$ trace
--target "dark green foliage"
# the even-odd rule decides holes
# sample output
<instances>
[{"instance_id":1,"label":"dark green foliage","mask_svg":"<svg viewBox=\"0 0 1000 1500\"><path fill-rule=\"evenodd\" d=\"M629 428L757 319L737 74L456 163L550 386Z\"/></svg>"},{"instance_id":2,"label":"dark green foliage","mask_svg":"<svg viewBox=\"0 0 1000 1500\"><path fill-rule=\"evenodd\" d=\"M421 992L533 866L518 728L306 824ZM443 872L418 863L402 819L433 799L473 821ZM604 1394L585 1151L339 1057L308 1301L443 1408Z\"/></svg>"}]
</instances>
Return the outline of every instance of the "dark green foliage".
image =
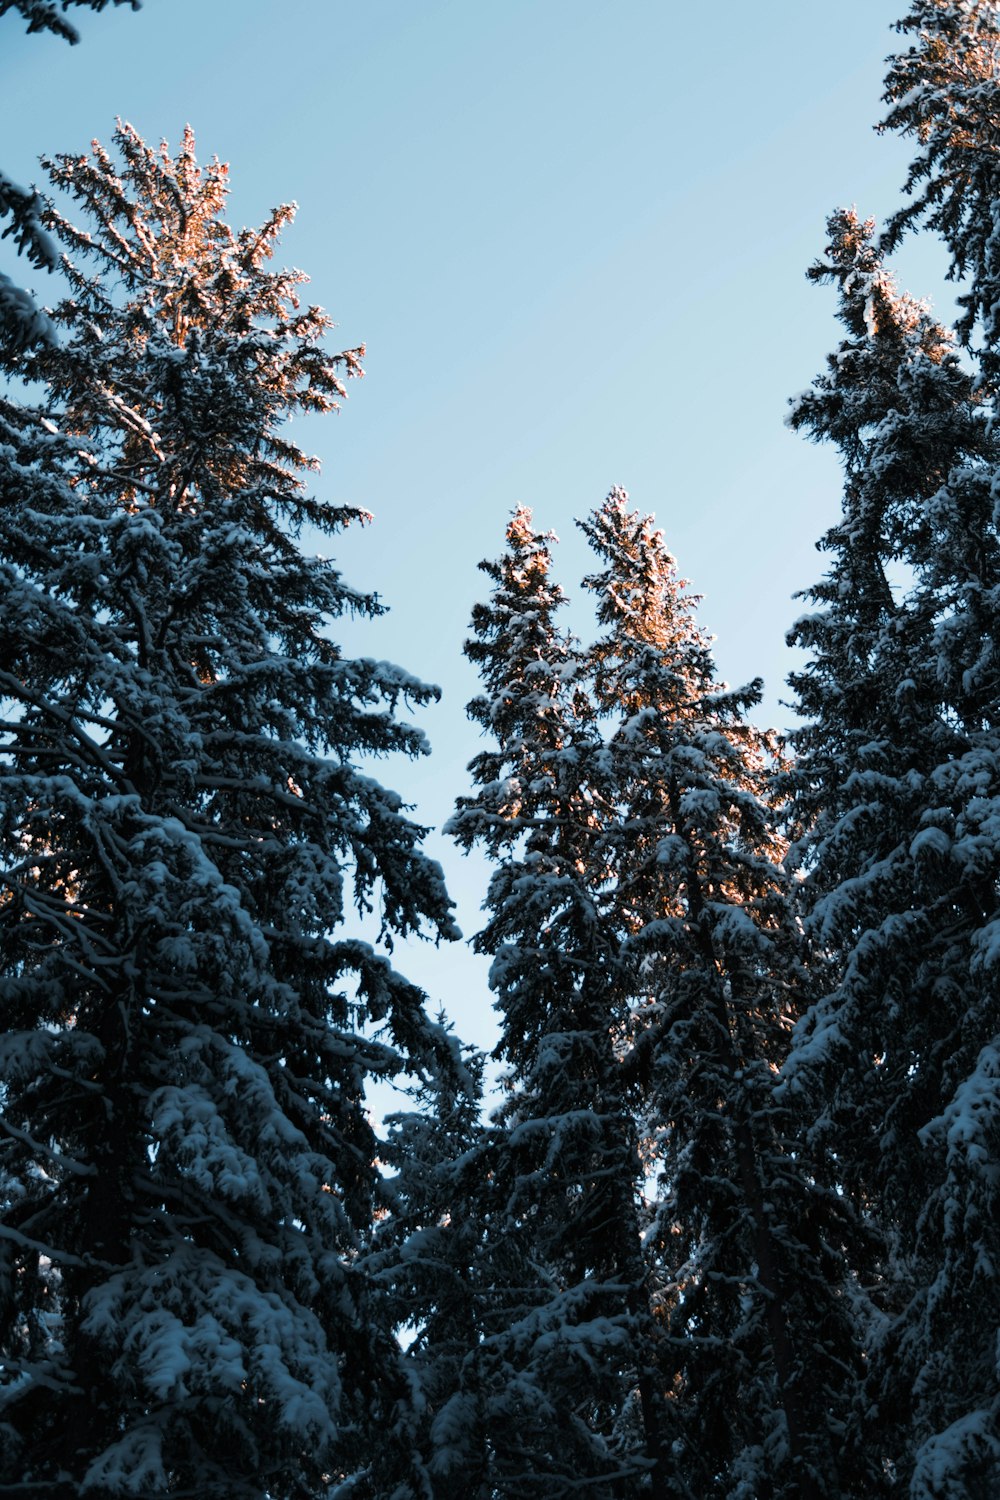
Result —
<instances>
[{"instance_id":1,"label":"dark green foliage","mask_svg":"<svg viewBox=\"0 0 1000 1500\"><path fill-rule=\"evenodd\" d=\"M632 1401L648 1312L643 1293L635 1197L640 1167L613 1039L624 1019L617 982L617 951L598 904L597 834L603 815L599 738L583 684L584 659L554 621L564 596L550 578L549 539L533 530L529 511L520 509L507 529L508 551L499 562L482 565L495 586L488 603L476 606L467 654L478 665L486 691L468 710L499 747L479 754L471 768L479 792L460 799L449 829L465 848L481 842L497 862L487 900L490 917L475 944L494 958L490 979L504 1023L497 1054L509 1067L495 1144L495 1186L510 1233L529 1242L538 1289L508 1311L508 1328L493 1341L498 1356L524 1390L538 1390L528 1403L542 1420L524 1429L538 1492L569 1495L586 1475L596 1495L614 1496L640 1460L626 1410Z\"/></svg>"},{"instance_id":2,"label":"dark green foliage","mask_svg":"<svg viewBox=\"0 0 1000 1500\"><path fill-rule=\"evenodd\" d=\"M658 1318L666 1472L678 1492L700 1497L738 1495L805 1496L877 1493L877 1480L855 1452L851 1429L859 1357L845 1295L845 1214L796 1139L796 1115L774 1096L775 1073L786 1052L801 985L798 935L791 920L769 783L780 747L746 719L759 695L759 683L737 692L718 684L707 641L694 620L693 603L651 518L628 511L625 491L616 490L582 526L603 567L588 582L605 632L592 652L596 703L609 722L606 762L616 810L603 835L604 905L618 935L630 1011L629 1043L623 1059L660 1189L645 1247Z\"/></svg>"},{"instance_id":3,"label":"dark green foliage","mask_svg":"<svg viewBox=\"0 0 1000 1500\"><path fill-rule=\"evenodd\" d=\"M837 1156L839 1177L886 1245L877 1295L887 1317L873 1346L869 1440L902 1490L927 1499L985 1494L980 1476L1000 1470L994 1359L1000 1308L994 1271L1000 1250L992 1157L998 1136L996 927L1000 845L997 840L997 610L1000 575L994 508L998 452L992 426L993 392L963 366L951 337L920 304L897 292L865 225L845 211L832 218L829 260L810 273L839 285L845 338L811 391L794 406L792 423L838 445L845 467L844 516L820 543L830 556L829 572L808 596L816 607L790 633L812 658L792 679L806 723L792 737L798 756L793 775L804 908L821 963L812 965L813 1003L787 1070L791 1084L816 1090L814 1139ZM960 7L938 8L948 28Z\"/></svg>"},{"instance_id":4,"label":"dark green foliage","mask_svg":"<svg viewBox=\"0 0 1000 1500\"><path fill-rule=\"evenodd\" d=\"M862 1364L843 1248L855 1234L850 1207L824 1182L797 1138L797 1100L774 1093L802 983L799 937L790 915L769 786L778 746L745 719L759 687L738 693L720 686L688 597L650 519L632 513L618 490L582 525L602 565L589 580L605 633L587 653L554 627L562 593L551 581L549 544L520 509L508 529L508 553L486 569L495 589L474 614L476 637L467 646L487 689L469 710L499 744L473 761L478 794L461 799L450 829L464 844L483 843L496 860L480 947L494 956L492 978L504 1024L498 1053L508 1065L508 1097L476 1152L491 1213L469 1263L483 1265L489 1244L526 1244L534 1261L535 1305L517 1303L498 1281L497 1318L481 1345L503 1353L509 1381L530 1390L554 1437L525 1427L524 1468L545 1492L569 1493L583 1474L599 1494L804 1497L878 1494L881 1480L852 1436ZM496 1494L521 1494L491 1438ZM655 1201L642 1192L656 1178Z\"/></svg>"},{"instance_id":5,"label":"dark green foliage","mask_svg":"<svg viewBox=\"0 0 1000 1500\"><path fill-rule=\"evenodd\" d=\"M291 412L333 408L362 351L325 352L326 315L298 302L301 274L266 269L288 209L278 209L261 230L234 232L225 224L226 168L197 166L189 131L176 158L120 127L117 153L58 158L49 171L86 214L86 230L49 211L46 226L79 261L66 266L71 291L54 313L61 341L7 362L14 383L0 403L0 872L0 1344L2 1350L0 1486L25 1481L52 1494L164 1494L304 1500L367 1465L372 1438L409 1398L387 1309L360 1262L382 1194L365 1102L365 1078L450 1068L451 1044L424 1016L421 995L366 943L339 934L347 902L378 911L384 933L455 933L438 867L426 860L399 798L358 769L368 751L422 752L422 737L393 714L399 698L425 702L435 692L389 664L345 659L327 633L331 617L378 608L294 542L303 522L333 535L355 515L307 494L303 481L315 467L282 432Z\"/></svg>"}]
</instances>

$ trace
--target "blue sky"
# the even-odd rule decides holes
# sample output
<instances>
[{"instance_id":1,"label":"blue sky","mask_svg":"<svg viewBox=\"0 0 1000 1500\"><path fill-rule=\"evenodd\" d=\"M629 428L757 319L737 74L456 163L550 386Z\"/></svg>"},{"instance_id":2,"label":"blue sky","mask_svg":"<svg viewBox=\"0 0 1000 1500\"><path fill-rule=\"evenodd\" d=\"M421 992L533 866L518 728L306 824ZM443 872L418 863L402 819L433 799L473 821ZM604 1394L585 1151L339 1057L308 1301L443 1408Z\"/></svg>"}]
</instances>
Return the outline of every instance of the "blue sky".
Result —
<instances>
[{"instance_id":1,"label":"blue sky","mask_svg":"<svg viewBox=\"0 0 1000 1500\"><path fill-rule=\"evenodd\" d=\"M786 398L808 384L837 338L832 293L807 286L803 270L823 248L825 215L845 202L883 219L897 203L909 148L872 133L900 0L778 0L679 5L670 0L367 0L145 0L141 12L79 13L80 46L22 34L10 15L0 22L0 117L3 167L19 181L38 179L37 156L109 139L116 114L172 145L190 121L202 154L232 163L231 219L258 223L274 203L296 199L301 211L284 241L284 259L311 275L309 294L336 318L339 345L368 344L367 373L340 414L298 436L324 460L319 492L374 512L374 526L346 538L338 556L350 581L378 591L392 609L382 622L346 633L352 651L393 659L444 689L442 704L421 718L435 754L418 768L392 764L384 773L434 826L445 821L479 741L462 708L478 684L460 654L472 603L483 591L477 560L499 553L508 511L522 502L560 536L559 575L571 593L588 563L572 522L621 482L638 508L655 513L682 570L705 599L700 612L728 681L766 678L765 721L786 726L784 634L799 608L789 596L820 576L815 540L835 516L839 491L837 461L784 429ZM465 952L423 949L399 961L452 1015L465 1038L489 1045L493 1034L483 963ZM486 871L432 835L467 933L475 931ZM908 248L898 262L901 282L949 314L941 254L931 242ZM585 602L570 617L581 635L591 628Z\"/></svg>"}]
</instances>

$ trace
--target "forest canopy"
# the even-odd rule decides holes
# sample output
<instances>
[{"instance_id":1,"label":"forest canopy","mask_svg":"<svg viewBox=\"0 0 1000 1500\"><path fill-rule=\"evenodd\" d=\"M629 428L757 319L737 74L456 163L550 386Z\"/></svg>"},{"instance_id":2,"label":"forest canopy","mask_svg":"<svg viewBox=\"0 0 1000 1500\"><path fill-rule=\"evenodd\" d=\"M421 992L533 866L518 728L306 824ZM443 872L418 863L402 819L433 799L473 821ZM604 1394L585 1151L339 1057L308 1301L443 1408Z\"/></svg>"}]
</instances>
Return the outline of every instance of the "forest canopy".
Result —
<instances>
[{"instance_id":1,"label":"forest canopy","mask_svg":"<svg viewBox=\"0 0 1000 1500\"><path fill-rule=\"evenodd\" d=\"M372 518L338 494L299 438L342 405L367 356L362 345L340 349L300 270L277 269L296 206L281 204L255 229L230 225L230 169L184 133L154 146L122 121L108 144L44 157L45 192L0 179L0 215L26 266L53 271L51 307L5 278L0 297L0 1494L71 1500L455 1500L992 1500L1000 1484L1000 639L1000 261L1000 6L993 0L917 0L897 25L880 126L912 151L901 208L877 222L835 207L809 279L834 293L838 324L824 367L788 407L787 424L837 455L843 490L791 628L795 725L786 737L757 727L763 684L727 685L663 527L619 486L599 483L578 524L594 621L586 639L570 628L556 545L538 503L498 516L465 643L478 745L442 833L485 864L488 885L472 947L484 960L499 1033L491 1058L457 1036L432 988L406 974L414 938L444 948L460 939L452 898L405 779L430 748L415 717L439 690L376 651L379 593L350 583L328 551ZM918 236L941 240L958 293L954 326L899 286L892 259ZM102 11L105 0L0 0L0 23L74 42L71 5ZM394 1079L406 1105L377 1121L372 1099Z\"/></svg>"}]
</instances>

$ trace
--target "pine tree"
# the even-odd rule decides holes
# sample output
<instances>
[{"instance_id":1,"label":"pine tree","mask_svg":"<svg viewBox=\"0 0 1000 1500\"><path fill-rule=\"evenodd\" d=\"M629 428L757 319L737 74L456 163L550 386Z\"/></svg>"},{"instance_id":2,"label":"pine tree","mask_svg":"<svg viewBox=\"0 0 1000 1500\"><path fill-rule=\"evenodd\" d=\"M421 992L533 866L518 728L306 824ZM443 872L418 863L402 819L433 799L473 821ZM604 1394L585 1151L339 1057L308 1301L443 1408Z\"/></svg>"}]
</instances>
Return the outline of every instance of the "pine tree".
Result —
<instances>
[{"instance_id":1,"label":"pine tree","mask_svg":"<svg viewBox=\"0 0 1000 1500\"><path fill-rule=\"evenodd\" d=\"M493 958L490 980L503 1021L497 1056L509 1067L493 1166L511 1236L528 1235L536 1265L535 1286L490 1345L522 1389L535 1391L522 1418L523 1451L507 1461L497 1483L500 1495L569 1495L585 1480L595 1496L631 1493L632 1476L648 1467L654 1496L664 1495L655 1395L646 1361L649 1319L636 1204L640 1166L614 1038L625 1020L617 1009L617 951L600 909L599 832L603 817L600 740L583 687L584 657L555 621L565 596L551 578L550 539L534 530L529 510L520 508L507 529L508 550L500 561L481 565L494 585L490 601L476 606L467 656L478 665L486 691L468 712L498 744L471 763L477 794L461 798L449 829L464 847L482 844L496 863L486 902L490 916L475 945Z\"/></svg>"},{"instance_id":2,"label":"pine tree","mask_svg":"<svg viewBox=\"0 0 1000 1500\"><path fill-rule=\"evenodd\" d=\"M52 271L58 263L56 247L42 225L42 200L35 191L23 189L0 170L0 218L9 220L0 238L12 238L18 249L37 268ZM0 272L0 341L16 349L51 336L51 326L28 292ZM0 19L13 9L26 23L28 33L50 32L73 44L79 41L79 33L64 15L71 6L83 6L94 11L102 11L110 0L29 0L0 0ZM140 8L142 0L111 0L115 4L129 4L134 11Z\"/></svg>"},{"instance_id":3,"label":"pine tree","mask_svg":"<svg viewBox=\"0 0 1000 1500\"><path fill-rule=\"evenodd\" d=\"M841 1181L886 1237L889 1254L882 1273L886 1324L874 1357L872 1429L902 1490L926 1500L991 1495L1000 1466L1000 1434L994 1360L1000 1312L995 1269L1000 1260L995 1165L1000 1135L1000 1015L993 958L1000 852L994 833L997 779L995 651L998 552L993 511L997 452L989 418L992 396L958 358L954 340L920 304L898 293L872 241L872 227L843 212L832 219L829 258L809 274L839 284L846 336L813 389L794 406L792 422L841 449L846 475L843 517L820 543L832 556L826 577L808 595L819 607L795 626L789 639L810 651L810 663L792 678L806 723L795 735L798 849L808 921L828 966L814 969L817 998L798 1036L788 1077L817 1091L817 1138L837 1153Z\"/></svg>"},{"instance_id":4,"label":"pine tree","mask_svg":"<svg viewBox=\"0 0 1000 1500\"><path fill-rule=\"evenodd\" d=\"M584 582L595 593L603 634L593 651L596 706L610 721L606 769L616 807L605 833L606 907L622 942L622 976L632 1008L627 1064L645 1120L650 1169L659 1175L660 1193L646 1246L663 1329L660 1350L673 1492L696 1497L877 1494L878 1480L853 1453L850 1425L859 1359L844 1295L844 1215L794 1137L794 1121L775 1099L774 1079L795 1013L799 956L779 862L783 853L771 804L770 777L780 751L773 735L754 730L746 716L760 697L760 682L734 692L717 683L708 640L695 623L694 604L652 518L628 511L628 494L617 488L581 526L603 566Z\"/></svg>"},{"instance_id":5,"label":"pine tree","mask_svg":"<svg viewBox=\"0 0 1000 1500\"><path fill-rule=\"evenodd\" d=\"M330 411L363 351L325 352L326 314L299 304L300 274L266 269L290 209L278 208L261 229L234 232L225 224L226 167L197 165L190 130L175 158L119 126L116 160L104 149L47 163L51 179L80 205L86 228L48 208L45 227L64 247L68 294L52 314L61 342L7 358L8 389L0 402L0 850L0 1361L0 1487L56 1497L165 1494L252 1500L374 1493L365 1478L372 1442L401 1430L409 1397L388 1312L363 1260L381 1194L365 1079L448 1068L451 1044L424 1016L421 995L367 942L338 935L348 903L375 914L385 938L422 929L455 936L443 884L399 798L361 770L359 758L390 751L423 753L423 737L395 716L400 700L424 703L436 692L389 664L343 657L327 631L332 617L380 608L295 542L304 524L331 535L360 514L309 496L304 485L317 468L281 430L291 413Z\"/></svg>"}]
</instances>

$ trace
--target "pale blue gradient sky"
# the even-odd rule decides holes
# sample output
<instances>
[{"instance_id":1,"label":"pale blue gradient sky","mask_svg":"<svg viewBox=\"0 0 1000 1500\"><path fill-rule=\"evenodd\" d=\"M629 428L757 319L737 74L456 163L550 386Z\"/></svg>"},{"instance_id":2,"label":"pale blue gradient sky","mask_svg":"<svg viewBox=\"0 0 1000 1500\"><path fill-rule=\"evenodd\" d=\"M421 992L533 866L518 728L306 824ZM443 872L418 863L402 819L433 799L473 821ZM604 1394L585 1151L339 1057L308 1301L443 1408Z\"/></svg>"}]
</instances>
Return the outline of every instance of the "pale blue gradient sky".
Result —
<instances>
[{"instance_id":1,"label":"pale blue gradient sky","mask_svg":"<svg viewBox=\"0 0 1000 1500\"><path fill-rule=\"evenodd\" d=\"M444 689L442 705L421 717L435 754L418 768L393 764L383 773L434 826L444 822L478 741L462 710L477 684L460 653L472 602L483 592L477 560L498 554L509 509L523 502L561 536L560 577L571 593L588 563L571 521L621 482L639 509L655 512L684 573L701 593L721 672L731 682L766 677L765 721L785 725L786 630L799 608L789 597L822 570L812 545L834 516L839 490L836 461L783 428L786 397L808 384L837 338L831 293L808 286L802 272L823 247L825 215L844 202L882 218L895 206L909 148L875 134L883 67L902 0L780 0L677 4L670 0L353 0L145 0L142 12L79 13L80 46L22 34L11 16L0 20L0 161L17 180L37 179L40 152L83 151L94 135L106 141L119 114L149 138L175 141L189 120L202 153L232 163L231 219L258 223L276 201L298 200L301 213L284 241L284 259L310 273L310 294L338 320L338 344L368 343L367 373L338 417L310 427L304 441L324 459L320 493L373 511L374 526L346 540L338 555L351 582L378 590L392 609L384 621L345 633L351 650L393 659ZM494 1033L482 961L426 948L399 960L472 1040L489 1045ZM475 931L486 871L434 835L429 847L445 863L464 931ZM906 250L900 276L914 294L941 293L942 257L932 243ZM581 634L590 628L583 603L571 615Z\"/></svg>"}]
</instances>

